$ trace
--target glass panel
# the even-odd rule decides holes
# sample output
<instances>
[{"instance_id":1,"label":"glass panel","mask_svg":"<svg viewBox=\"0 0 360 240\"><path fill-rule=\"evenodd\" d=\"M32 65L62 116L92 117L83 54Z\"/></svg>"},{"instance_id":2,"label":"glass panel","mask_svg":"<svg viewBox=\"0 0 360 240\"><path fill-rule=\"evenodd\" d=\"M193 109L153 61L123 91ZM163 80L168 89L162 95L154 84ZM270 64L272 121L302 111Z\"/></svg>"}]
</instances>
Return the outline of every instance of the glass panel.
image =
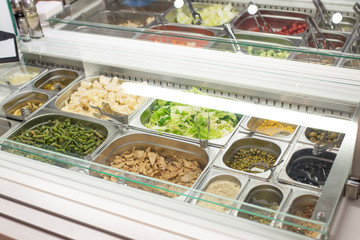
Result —
<instances>
[{"instance_id":1,"label":"glass panel","mask_svg":"<svg viewBox=\"0 0 360 240\"><path fill-rule=\"evenodd\" d=\"M346 5L347 10L336 16L335 12L329 11L329 16L334 16L330 22L327 15L323 21L314 4L311 8L295 8L272 5L270 9L267 5L258 6L258 10L253 16L248 2L223 4L195 2L192 4L196 12L202 15L202 25L196 25L191 16L188 5L184 3L181 8L175 8L180 1L157 0L153 1L95 1L79 0L69 6L62 12L49 19L55 29L130 38L141 40L203 48L220 51L239 52L252 55L276 58L342 67L358 68L359 54L358 48L359 28L359 17L352 8L351 3ZM232 35L226 30L225 23L229 23L234 34ZM338 25L333 22L340 20Z\"/></svg>"},{"instance_id":2,"label":"glass panel","mask_svg":"<svg viewBox=\"0 0 360 240\"><path fill-rule=\"evenodd\" d=\"M352 164L343 160L339 163L338 157L351 146L348 141L344 144L349 133L344 126L350 123L351 119L338 119L337 125L343 127L344 132L336 131L341 128L322 130L268 119L246 116L239 112L233 113L189 105L175 101L143 98L137 111L125 118L122 114L114 114L115 107L102 104L88 113L82 106L79 95L84 102L89 96L85 92L95 88L97 93L102 92L104 96L121 87L122 94L127 94L127 85L117 78L91 77L81 80L77 80L45 104L45 108L33 112L31 116L23 116L25 121L19 123L9 119L2 119L3 134L1 139L1 151L24 157L31 161L37 161L104 180L108 183L112 182L128 188L154 193L185 204L194 205L206 211L220 211L236 222L248 221L269 226L280 231L287 231L291 234L300 234L315 238L324 237L328 234L329 227L336 204L327 207L323 214L328 216L325 220L315 214L317 204L326 204L320 200L324 189L329 185L333 199L338 199L341 195L342 189L332 188L333 184L339 185L339 176L345 180ZM200 97L205 97L197 88L189 91L176 91ZM77 103L79 108L71 114L62 107ZM113 119L98 119L93 116L100 117L99 109ZM36 82L52 71L48 71L31 81ZM225 99L241 105L241 101L212 97L219 101ZM132 88L138 89L145 84L136 83ZM339 169L346 172L341 176L337 174ZM133 100L138 98L134 95L126 95ZM100 89L101 85L109 88ZM11 161L18 161L13 156ZM91 93L92 98L98 94ZM295 146L289 148L290 142Z\"/></svg>"}]
</instances>

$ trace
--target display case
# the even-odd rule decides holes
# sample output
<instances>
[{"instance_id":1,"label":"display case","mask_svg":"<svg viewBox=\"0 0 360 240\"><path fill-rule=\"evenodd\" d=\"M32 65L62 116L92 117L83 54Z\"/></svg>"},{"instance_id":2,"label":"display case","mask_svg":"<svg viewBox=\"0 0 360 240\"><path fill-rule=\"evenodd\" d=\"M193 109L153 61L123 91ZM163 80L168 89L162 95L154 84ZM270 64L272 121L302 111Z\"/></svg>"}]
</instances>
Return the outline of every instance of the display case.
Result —
<instances>
[{"instance_id":1,"label":"display case","mask_svg":"<svg viewBox=\"0 0 360 240\"><path fill-rule=\"evenodd\" d=\"M23 61L18 66L3 65L1 90L7 95L1 101L1 114L4 130L1 138L0 167L3 171L3 198L66 220L70 223L80 223L112 237L142 238L146 232L152 238L181 239L186 238L271 239L329 239L339 201L344 195L357 199L360 174L357 148L360 79L356 63L360 60L357 43L359 36L359 18L351 1L341 6L324 1L330 14L340 11L344 20L336 24L323 19L312 2L272 1L257 1L258 12L253 15L248 11L249 3L244 1L208 2L193 2L194 9L203 16L203 25L192 25L187 4L177 10L173 1L137 1L137 5L131 5L126 1L93 1L77 0L48 20L52 27L44 30L45 37L25 42L18 38ZM224 22L209 21L215 18L204 10L209 7L221 8L230 17ZM45 201L28 196L20 197L21 191L32 193ZM312 20L315 24L315 29L308 30ZM118 230L118 222L128 228ZM13 85L10 78L22 81ZM75 216L77 211L85 214Z\"/></svg>"}]
</instances>

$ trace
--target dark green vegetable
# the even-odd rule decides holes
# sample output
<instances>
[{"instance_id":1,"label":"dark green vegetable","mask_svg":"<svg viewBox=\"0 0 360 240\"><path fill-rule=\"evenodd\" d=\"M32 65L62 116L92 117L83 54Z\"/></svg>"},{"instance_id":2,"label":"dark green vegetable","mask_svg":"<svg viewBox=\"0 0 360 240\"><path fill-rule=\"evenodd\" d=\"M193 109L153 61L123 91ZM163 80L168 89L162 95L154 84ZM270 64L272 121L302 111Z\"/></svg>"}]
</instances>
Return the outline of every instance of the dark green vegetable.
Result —
<instances>
[{"instance_id":1,"label":"dark green vegetable","mask_svg":"<svg viewBox=\"0 0 360 240\"><path fill-rule=\"evenodd\" d=\"M80 123L72 122L69 118L63 121L55 120L54 121L50 120L45 124L22 132L10 138L10 140L30 145L65 154L78 157L83 157L88 154L90 154L106 139L103 135L95 130L86 127ZM7 149L8 151L28 157L33 158L33 159L54 164L55 160L52 160L38 156L32 157L32 154L22 153L18 150L11 149Z\"/></svg>"}]
</instances>

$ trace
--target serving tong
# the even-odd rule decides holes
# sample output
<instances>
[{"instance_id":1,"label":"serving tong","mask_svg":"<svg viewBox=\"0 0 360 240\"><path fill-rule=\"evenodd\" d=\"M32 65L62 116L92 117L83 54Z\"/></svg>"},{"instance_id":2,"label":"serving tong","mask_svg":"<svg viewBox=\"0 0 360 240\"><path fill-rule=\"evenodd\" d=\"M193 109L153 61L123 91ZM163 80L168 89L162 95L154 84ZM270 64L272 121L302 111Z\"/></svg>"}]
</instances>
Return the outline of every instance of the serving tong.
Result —
<instances>
[{"instance_id":1,"label":"serving tong","mask_svg":"<svg viewBox=\"0 0 360 240\"><path fill-rule=\"evenodd\" d=\"M313 0L313 2L316 8L320 15L321 20L324 22L326 28L328 29L335 30L335 27L342 31L342 29L339 24L337 24L333 22L331 17L328 11L324 5L323 4L321 0ZM329 20L325 19L328 18Z\"/></svg>"},{"instance_id":2,"label":"serving tong","mask_svg":"<svg viewBox=\"0 0 360 240\"><path fill-rule=\"evenodd\" d=\"M223 25L224 27L224 29L232 43L233 48L235 52L241 52L241 47L237 44L237 40L235 36L234 32L230 24L231 23L227 23Z\"/></svg>"},{"instance_id":3,"label":"serving tong","mask_svg":"<svg viewBox=\"0 0 360 240\"><path fill-rule=\"evenodd\" d=\"M115 111L111 109L110 104L106 102L102 102L102 108L96 106L90 105L89 105L90 107L99 111L99 113L93 113L93 114L95 117L100 118L104 115L113 119L120 123L125 127L127 128L129 123L128 119L128 115L123 114Z\"/></svg>"},{"instance_id":4,"label":"serving tong","mask_svg":"<svg viewBox=\"0 0 360 240\"><path fill-rule=\"evenodd\" d=\"M274 165L269 167L269 165L267 163L263 162L258 162L250 165L247 169L249 171L258 171L260 173L265 172L269 170L274 171L274 169L284 161L283 158L281 161ZM264 168L259 168L259 167L263 167Z\"/></svg>"},{"instance_id":5,"label":"serving tong","mask_svg":"<svg viewBox=\"0 0 360 240\"><path fill-rule=\"evenodd\" d=\"M190 11L193 18L192 24L199 25L201 25L203 22L203 20L201 16L198 12L196 12L192 4L191 0L185 0L186 3Z\"/></svg>"},{"instance_id":6,"label":"serving tong","mask_svg":"<svg viewBox=\"0 0 360 240\"><path fill-rule=\"evenodd\" d=\"M269 30L270 30L271 33L274 33L274 31L272 27L266 21L263 17L258 8L254 3L250 1L248 5L248 13L253 16L253 18L260 31L265 32L265 28ZM257 19L256 15L258 15L261 21L262 21L263 27L260 25Z\"/></svg>"},{"instance_id":7,"label":"serving tong","mask_svg":"<svg viewBox=\"0 0 360 240\"><path fill-rule=\"evenodd\" d=\"M200 130L198 123L198 119L196 114L195 116L195 122L197 130L199 142L200 142L200 146L203 150L204 149L208 148L209 142L209 137L210 125L210 121L209 112L208 115L208 122L207 126L208 124L207 135L207 139L204 139L206 140L201 139Z\"/></svg>"},{"instance_id":8,"label":"serving tong","mask_svg":"<svg viewBox=\"0 0 360 240\"><path fill-rule=\"evenodd\" d=\"M327 140L329 133L330 132L326 131L322 138L314 145L313 154L313 155L318 156L327 151L327 150L331 150L335 145L337 143L339 143L340 137L341 134L338 134L336 141L334 141L328 142Z\"/></svg>"},{"instance_id":9,"label":"serving tong","mask_svg":"<svg viewBox=\"0 0 360 240\"><path fill-rule=\"evenodd\" d=\"M311 16L309 16L306 20L307 23L309 27L308 27L307 31L310 32L312 38L314 42L315 47L318 49L323 49L324 47L317 39L313 29L317 32L326 44L326 49L330 49L330 46L334 51L335 49L335 48L331 41L327 40L327 39L321 31Z\"/></svg>"},{"instance_id":10,"label":"serving tong","mask_svg":"<svg viewBox=\"0 0 360 240\"><path fill-rule=\"evenodd\" d=\"M31 110L34 109L33 103L30 103L30 108L26 107L22 107L20 110L21 115L24 119L30 115L31 114Z\"/></svg>"}]
</instances>

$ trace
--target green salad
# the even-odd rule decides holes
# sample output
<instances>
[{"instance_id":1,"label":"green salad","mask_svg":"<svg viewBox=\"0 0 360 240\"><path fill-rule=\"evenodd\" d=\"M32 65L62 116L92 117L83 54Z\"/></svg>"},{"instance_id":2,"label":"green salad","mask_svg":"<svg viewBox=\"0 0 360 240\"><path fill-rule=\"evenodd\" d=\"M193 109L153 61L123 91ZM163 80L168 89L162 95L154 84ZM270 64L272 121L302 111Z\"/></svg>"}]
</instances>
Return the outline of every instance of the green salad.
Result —
<instances>
[{"instance_id":1,"label":"green salad","mask_svg":"<svg viewBox=\"0 0 360 240\"><path fill-rule=\"evenodd\" d=\"M223 137L232 132L241 118L242 115L194 106L161 100L156 100L156 104L154 105L152 114L145 126L148 128L162 132L166 132L193 138L197 138L206 139L208 132L208 117L210 120L210 124L209 139L215 139Z\"/></svg>"}]
</instances>

